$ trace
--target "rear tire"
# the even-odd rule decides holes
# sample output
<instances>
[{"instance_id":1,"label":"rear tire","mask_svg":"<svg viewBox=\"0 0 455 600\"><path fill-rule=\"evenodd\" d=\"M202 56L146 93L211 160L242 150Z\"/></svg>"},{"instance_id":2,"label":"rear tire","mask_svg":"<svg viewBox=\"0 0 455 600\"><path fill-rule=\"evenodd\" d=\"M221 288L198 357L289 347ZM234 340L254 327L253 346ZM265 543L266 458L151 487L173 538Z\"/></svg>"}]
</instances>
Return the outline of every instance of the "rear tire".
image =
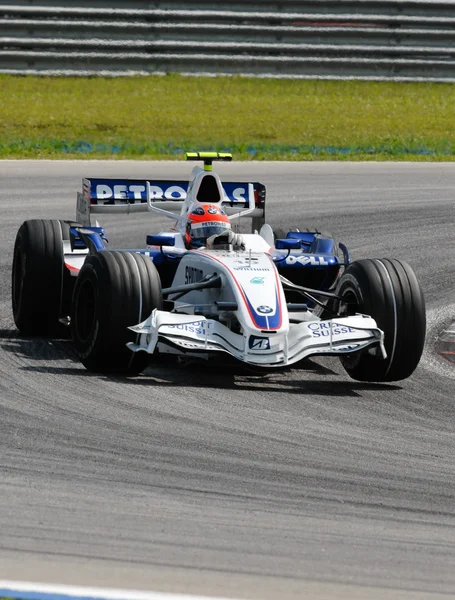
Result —
<instances>
[{"instance_id":1,"label":"rear tire","mask_svg":"<svg viewBox=\"0 0 455 600\"><path fill-rule=\"evenodd\" d=\"M56 332L61 311L64 265L64 259L61 223L57 220L28 220L23 223L17 233L14 249L12 272L12 307L15 324L21 333L25 335L51 335Z\"/></svg>"},{"instance_id":2,"label":"rear tire","mask_svg":"<svg viewBox=\"0 0 455 600\"><path fill-rule=\"evenodd\" d=\"M127 328L145 320L155 308L161 308L162 304L161 282L157 271L150 258L137 253L116 251L102 251L88 256L78 276L74 290L71 315L71 326L74 348L80 360L88 370L94 372L135 374L143 370L150 361L150 355L143 351L133 352L126 346L126 342L137 342L137 335Z\"/></svg>"},{"instance_id":3,"label":"rear tire","mask_svg":"<svg viewBox=\"0 0 455 600\"><path fill-rule=\"evenodd\" d=\"M426 318L424 297L414 272L407 263L394 259L367 259L354 262L346 270L340 279L337 292L349 302L349 314L357 312L369 315L375 319L379 328L384 331L384 340L387 356L385 360L367 351L339 357L344 368L352 378L360 381L387 382L402 380L410 376L417 367L424 347L426 328Z\"/></svg>"}]
</instances>

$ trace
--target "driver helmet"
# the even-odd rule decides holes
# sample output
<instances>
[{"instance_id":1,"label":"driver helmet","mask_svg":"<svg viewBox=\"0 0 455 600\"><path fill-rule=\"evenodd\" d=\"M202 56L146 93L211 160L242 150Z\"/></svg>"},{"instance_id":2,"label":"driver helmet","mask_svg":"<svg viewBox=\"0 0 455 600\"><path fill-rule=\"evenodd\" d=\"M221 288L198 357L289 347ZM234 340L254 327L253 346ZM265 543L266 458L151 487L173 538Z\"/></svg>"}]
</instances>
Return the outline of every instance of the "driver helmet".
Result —
<instances>
[{"instance_id":1,"label":"driver helmet","mask_svg":"<svg viewBox=\"0 0 455 600\"><path fill-rule=\"evenodd\" d=\"M225 212L220 208L214 205L207 205L203 206L199 206L191 211L188 215L188 220L186 225L185 238L185 243L188 248L199 248L207 245L207 239L212 236L221 234L229 231L231 227L229 219Z\"/></svg>"}]
</instances>

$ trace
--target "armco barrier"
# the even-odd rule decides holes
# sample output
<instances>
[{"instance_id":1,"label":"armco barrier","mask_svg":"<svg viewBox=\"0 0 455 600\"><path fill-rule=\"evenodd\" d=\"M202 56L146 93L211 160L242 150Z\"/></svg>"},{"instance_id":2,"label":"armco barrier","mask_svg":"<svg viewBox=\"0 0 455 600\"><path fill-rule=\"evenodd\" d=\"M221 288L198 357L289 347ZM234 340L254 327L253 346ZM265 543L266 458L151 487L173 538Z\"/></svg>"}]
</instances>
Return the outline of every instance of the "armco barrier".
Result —
<instances>
[{"instance_id":1,"label":"armco barrier","mask_svg":"<svg viewBox=\"0 0 455 600\"><path fill-rule=\"evenodd\" d=\"M149 2L144 0L77 0L65 3L61 0L19 0L12 4L0 4L0 72L22 74L108 75L113 76L175 72L206 75L235 74L269 77L344 79L455 81L455 2L428 0L286 0L248 0L217 3L212 0L182 0Z\"/></svg>"}]
</instances>

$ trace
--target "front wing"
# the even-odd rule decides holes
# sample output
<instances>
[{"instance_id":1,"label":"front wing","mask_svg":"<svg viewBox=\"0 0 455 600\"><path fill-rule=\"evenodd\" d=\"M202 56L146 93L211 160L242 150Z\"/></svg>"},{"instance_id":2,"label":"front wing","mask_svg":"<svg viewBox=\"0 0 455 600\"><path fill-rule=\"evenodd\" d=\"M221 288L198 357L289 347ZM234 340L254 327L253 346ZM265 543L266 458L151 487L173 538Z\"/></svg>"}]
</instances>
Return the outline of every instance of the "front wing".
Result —
<instances>
[{"instance_id":1,"label":"front wing","mask_svg":"<svg viewBox=\"0 0 455 600\"><path fill-rule=\"evenodd\" d=\"M128 347L133 351L144 351L152 354L156 348L163 349L171 347L177 352L203 354L219 351L228 353L237 359L247 363L260 366L277 367L291 365L303 359L317 355L337 355L354 353L375 346L379 348L383 358L387 357L384 345L384 333L378 328L374 319L365 315L358 315L321 321L319 320L290 323L289 329L282 332L261 332L246 334L235 333L218 321L201 316L177 314L158 310L154 310L146 321L128 328L139 335L137 343L129 343Z\"/></svg>"}]
</instances>

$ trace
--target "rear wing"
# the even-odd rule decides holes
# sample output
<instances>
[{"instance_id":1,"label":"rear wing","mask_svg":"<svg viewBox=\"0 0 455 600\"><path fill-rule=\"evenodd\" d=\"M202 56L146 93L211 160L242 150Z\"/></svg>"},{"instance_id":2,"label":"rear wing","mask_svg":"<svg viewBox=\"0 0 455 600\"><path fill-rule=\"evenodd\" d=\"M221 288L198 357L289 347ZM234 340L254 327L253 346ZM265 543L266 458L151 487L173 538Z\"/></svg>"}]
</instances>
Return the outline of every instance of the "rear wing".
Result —
<instances>
[{"instance_id":1,"label":"rear wing","mask_svg":"<svg viewBox=\"0 0 455 600\"><path fill-rule=\"evenodd\" d=\"M129 214L139 212L147 212L155 207L168 211L179 213L186 198L190 183L187 181L123 179L82 179L83 190L77 194L77 204L76 219L82 226L91 226L91 214ZM259 230L265 221L265 186L258 182L222 182L225 197L222 202L223 208L228 215L234 215L250 207L250 193L254 195L254 210L247 215L253 219L252 228Z\"/></svg>"}]
</instances>

